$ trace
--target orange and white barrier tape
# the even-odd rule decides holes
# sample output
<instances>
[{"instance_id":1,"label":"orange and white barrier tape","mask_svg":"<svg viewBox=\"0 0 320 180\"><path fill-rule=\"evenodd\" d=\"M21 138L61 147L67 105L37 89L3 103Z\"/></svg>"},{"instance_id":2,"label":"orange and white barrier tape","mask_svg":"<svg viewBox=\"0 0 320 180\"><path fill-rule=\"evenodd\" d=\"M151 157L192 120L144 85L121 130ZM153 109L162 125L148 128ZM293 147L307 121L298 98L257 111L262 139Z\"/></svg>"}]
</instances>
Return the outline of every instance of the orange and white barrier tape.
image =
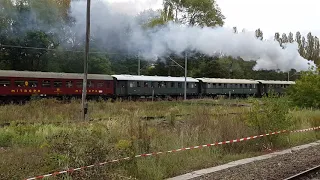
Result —
<instances>
[{"instance_id":1,"label":"orange and white barrier tape","mask_svg":"<svg viewBox=\"0 0 320 180\"><path fill-rule=\"evenodd\" d=\"M202 145L189 147L183 148L167 151L150 153L146 154L142 154L134 156L134 158L145 157L158 155L167 153L171 153L188 150L204 148L205 147L217 146L219 145L235 143L250 140L259 138L272 135L288 133L295 133L311 131L320 129L320 126L312 128L305 129L289 131L285 130L254 136L225 141L217 142L215 143ZM105 164L118 162L120 161L132 159L130 157L126 157L124 158L107 161L100 163L87 166L85 166L73 169L73 168L66 170L58 172L56 172L44 175L43 175L25 179L28 180L42 179L46 177L55 176L60 174L71 173L75 171L78 171L86 169L105 165Z\"/></svg>"}]
</instances>

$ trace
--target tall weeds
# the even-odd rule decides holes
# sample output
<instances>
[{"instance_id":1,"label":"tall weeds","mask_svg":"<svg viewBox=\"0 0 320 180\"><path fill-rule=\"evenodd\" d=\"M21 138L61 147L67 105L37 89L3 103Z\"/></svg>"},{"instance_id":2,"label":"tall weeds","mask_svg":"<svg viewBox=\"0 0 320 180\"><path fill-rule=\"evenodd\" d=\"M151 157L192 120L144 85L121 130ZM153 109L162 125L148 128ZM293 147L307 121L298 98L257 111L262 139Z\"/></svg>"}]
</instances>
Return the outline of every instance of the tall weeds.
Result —
<instances>
[{"instance_id":1,"label":"tall weeds","mask_svg":"<svg viewBox=\"0 0 320 180\"><path fill-rule=\"evenodd\" d=\"M167 102L89 102L89 121L83 122L79 120L80 102L74 101L68 104L64 104L53 100L37 100L21 106L11 105L0 107L0 124L10 122L0 128L0 155L2 159L0 163L0 173L2 178L9 179L19 179L63 169L83 166L125 157L132 157L127 161L108 164L102 167L94 168L60 177L72 179L121 179L125 178L132 179L161 179L197 169L211 166L237 159L251 156L261 152L265 143L276 144L278 148L285 147L288 137L292 143L299 143L314 140L319 137L313 132L304 138L287 136L284 140L278 137L274 139L257 140L208 148L142 158L133 158L137 154L163 151L233 139L279 130L313 126L319 123L319 111L305 110L290 110L285 99L274 99L264 98L260 100L251 100L243 103L251 104L251 109L247 107L234 107L227 103L223 106L212 105L221 100L208 100L189 103ZM17 174L15 169L24 169ZM145 118L149 116L159 117L151 119ZM308 116L302 115L300 113L308 114Z\"/></svg>"}]
</instances>

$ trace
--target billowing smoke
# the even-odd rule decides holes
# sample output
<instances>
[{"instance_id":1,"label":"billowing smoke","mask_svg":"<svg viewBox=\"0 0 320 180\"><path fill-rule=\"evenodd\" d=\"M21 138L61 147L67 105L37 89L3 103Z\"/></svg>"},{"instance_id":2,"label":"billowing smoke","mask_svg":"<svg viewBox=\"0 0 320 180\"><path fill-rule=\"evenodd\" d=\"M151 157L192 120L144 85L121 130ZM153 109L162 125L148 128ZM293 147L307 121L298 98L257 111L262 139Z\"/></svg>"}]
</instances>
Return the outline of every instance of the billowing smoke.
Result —
<instances>
[{"instance_id":1,"label":"billowing smoke","mask_svg":"<svg viewBox=\"0 0 320 180\"><path fill-rule=\"evenodd\" d=\"M278 42L274 41L262 41L257 39L253 32L241 32L237 34L233 33L233 30L221 27L215 28L203 27L205 28L195 27L187 27L179 24L169 23L165 26L159 27L152 29L143 29L141 25L146 22L152 17L156 17L158 13L151 11L147 11L137 16L134 16L117 10L105 2L97 1L92 3L92 10L91 20L92 18L91 32L93 37L100 40L101 45L106 49L119 50L130 52L140 52L143 57L147 59L154 57L163 57L167 56L172 52L179 55L187 50L196 51L209 56L214 56L221 53L225 55L236 57L240 57L247 61L255 60L257 63L253 70L267 69L265 70L274 70L279 69L283 71L288 71L295 68L297 71L306 70L311 66L315 66L314 62L307 60L300 56L297 50L298 48L297 44L286 44L284 49L280 47ZM72 2L72 16L76 18L77 24L74 29L80 35L85 35L85 12L86 2Z\"/></svg>"}]
</instances>

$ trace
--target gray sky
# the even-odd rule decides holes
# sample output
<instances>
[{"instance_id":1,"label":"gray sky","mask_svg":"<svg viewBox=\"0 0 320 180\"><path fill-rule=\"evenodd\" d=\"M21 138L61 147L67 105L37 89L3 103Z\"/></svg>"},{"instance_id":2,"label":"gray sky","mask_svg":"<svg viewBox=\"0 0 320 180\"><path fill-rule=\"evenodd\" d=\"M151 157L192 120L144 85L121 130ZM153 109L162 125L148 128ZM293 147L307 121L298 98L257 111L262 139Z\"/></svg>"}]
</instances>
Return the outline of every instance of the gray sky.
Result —
<instances>
[{"instance_id":1,"label":"gray sky","mask_svg":"<svg viewBox=\"0 0 320 180\"><path fill-rule=\"evenodd\" d=\"M216 0L223 13L226 17L225 23L225 27L230 27L237 26L239 31L244 28L248 30L253 31L259 27L264 33L266 38L272 37L275 32L286 33L299 31L302 33L306 33L310 31L314 34L320 36L320 14L318 11L320 4L320 0L306 0L302 1L294 0ZM105 0L103 1L111 2L114 7L125 12L137 13L138 12L148 8L156 9L162 7L162 0Z\"/></svg>"}]
</instances>

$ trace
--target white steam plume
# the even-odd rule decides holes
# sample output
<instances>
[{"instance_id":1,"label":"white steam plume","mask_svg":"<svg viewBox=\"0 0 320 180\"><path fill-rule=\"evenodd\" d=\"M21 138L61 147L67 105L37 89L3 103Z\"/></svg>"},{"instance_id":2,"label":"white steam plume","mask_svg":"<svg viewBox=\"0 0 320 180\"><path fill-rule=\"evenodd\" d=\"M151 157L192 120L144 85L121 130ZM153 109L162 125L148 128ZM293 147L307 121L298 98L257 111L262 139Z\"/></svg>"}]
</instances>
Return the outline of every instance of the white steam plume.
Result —
<instances>
[{"instance_id":1,"label":"white steam plume","mask_svg":"<svg viewBox=\"0 0 320 180\"><path fill-rule=\"evenodd\" d=\"M164 57L173 52L178 55L187 50L193 50L213 57L218 52L222 52L223 54L235 57L240 57L247 61L255 60L257 63L253 70L265 69L266 70L274 70L279 69L283 71L288 71L295 68L298 71L307 70L310 66L315 66L314 61L309 61L300 56L298 52L298 47L296 43L292 44L286 44L286 48L282 49L277 41L262 41L257 39L253 32L241 32L237 34L233 33L233 30L221 27L217 28L213 28L187 27L179 24L169 23L164 27L146 30L142 29L141 24L147 20L148 16L152 11L146 12L136 17L130 16L123 13L119 13L116 9L104 2L96 2L92 3L92 35L102 41L101 46L111 47L133 52L139 51L145 58L149 59L155 56ZM77 19L77 25L74 30L79 31L79 35L84 35L85 9L86 2L72 2L72 15ZM158 14L153 12L152 17Z\"/></svg>"}]
</instances>

